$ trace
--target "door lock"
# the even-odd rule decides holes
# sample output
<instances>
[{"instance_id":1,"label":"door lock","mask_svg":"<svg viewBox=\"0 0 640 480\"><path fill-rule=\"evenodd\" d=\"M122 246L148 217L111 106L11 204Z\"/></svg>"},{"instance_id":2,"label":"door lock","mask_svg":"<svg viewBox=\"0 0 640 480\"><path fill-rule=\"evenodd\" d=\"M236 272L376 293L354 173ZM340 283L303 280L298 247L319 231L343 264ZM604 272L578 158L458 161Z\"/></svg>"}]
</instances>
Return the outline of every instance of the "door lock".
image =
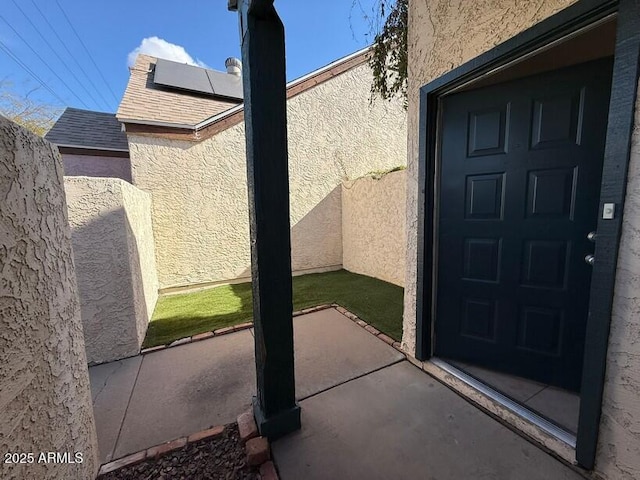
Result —
<instances>
[{"instance_id":1,"label":"door lock","mask_svg":"<svg viewBox=\"0 0 640 480\"><path fill-rule=\"evenodd\" d=\"M592 266L593 266L595 262L595 257L593 254L589 254L584 257L585 262L589 265Z\"/></svg>"}]
</instances>

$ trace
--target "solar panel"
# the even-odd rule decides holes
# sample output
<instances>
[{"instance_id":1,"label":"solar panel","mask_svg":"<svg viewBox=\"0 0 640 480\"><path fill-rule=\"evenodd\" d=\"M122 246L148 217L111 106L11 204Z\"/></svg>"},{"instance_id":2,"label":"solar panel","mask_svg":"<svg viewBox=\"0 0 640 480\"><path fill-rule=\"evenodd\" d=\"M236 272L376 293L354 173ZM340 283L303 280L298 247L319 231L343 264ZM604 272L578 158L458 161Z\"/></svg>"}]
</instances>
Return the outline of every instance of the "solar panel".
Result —
<instances>
[{"instance_id":1,"label":"solar panel","mask_svg":"<svg viewBox=\"0 0 640 480\"><path fill-rule=\"evenodd\" d=\"M210 70L206 70L210 83L213 88L214 94L221 96L233 98L242 99L243 95L242 78L239 76Z\"/></svg>"},{"instance_id":2,"label":"solar panel","mask_svg":"<svg viewBox=\"0 0 640 480\"><path fill-rule=\"evenodd\" d=\"M154 83L161 86L173 88L214 96L222 96L241 100L243 97L241 77L221 72L218 72L194 66L170 61L162 59L158 59L156 64L154 76Z\"/></svg>"},{"instance_id":3,"label":"solar panel","mask_svg":"<svg viewBox=\"0 0 640 480\"><path fill-rule=\"evenodd\" d=\"M205 69L189 65L158 59L155 70L154 77L154 83L165 86L202 93L213 94L213 90L210 83Z\"/></svg>"}]
</instances>

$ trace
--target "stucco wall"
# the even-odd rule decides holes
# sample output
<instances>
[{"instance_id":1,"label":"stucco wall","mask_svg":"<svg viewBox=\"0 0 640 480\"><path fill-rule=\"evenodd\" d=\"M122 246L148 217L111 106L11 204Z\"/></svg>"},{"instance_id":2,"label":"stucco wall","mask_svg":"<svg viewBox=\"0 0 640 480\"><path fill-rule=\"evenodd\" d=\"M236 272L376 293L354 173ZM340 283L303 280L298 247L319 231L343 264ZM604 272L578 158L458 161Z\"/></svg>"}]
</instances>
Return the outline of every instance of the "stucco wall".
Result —
<instances>
[{"instance_id":1,"label":"stucco wall","mask_svg":"<svg viewBox=\"0 0 640 480\"><path fill-rule=\"evenodd\" d=\"M343 265L346 270L374 277L402 286L404 285L406 250L405 219L406 197L406 171L398 171L381 176L367 176L356 180L343 183L342 192L342 225L343 247Z\"/></svg>"},{"instance_id":2,"label":"stucco wall","mask_svg":"<svg viewBox=\"0 0 640 480\"><path fill-rule=\"evenodd\" d=\"M116 157L93 155L82 155L63 153L62 155L64 170L64 175L69 176L109 177L122 179L131 183L131 168L129 158Z\"/></svg>"},{"instance_id":3,"label":"stucco wall","mask_svg":"<svg viewBox=\"0 0 640 480\"><path fill-rule=\"evenodd\" d=\"M596 464L596 470L606 478L628 480L640 478L640 279L640 101L637 102L627 189L624 211L623 224L618 260L607 362L606 379L602 408L602 415Z\"/></svg>"},{"instance_id":4,"label":"stucco wall","mask_svg":"<svg viewBox=\"0 0 640 480\"><path fill-rule=\"evenodd\" d=\"M80 177L65 177L65 185L81 305L88 362L101 363L138 354L157 299L158 286L155 265L155 254L151 218L151 200L150 195L119 179Z\"/></svg>"},{"instance_id":5,"label":"stucco wall","mask_svg":"<svg viewBox=\"0 0 640 480\"><path fill-rule=\"evenodd\" d=\"M407 259L406 266L403 334L403 348L410 352L415 352L417 259L417 205L418 189L417 176L419 108L419 88L436 78L508 39L575 2L575 0L532 0L525 2L510 0L409 0L408 62L408 104L407 187Z\"/></svg>"},{"instance_id":6,"label":"stucco wall","mask_svg":"<svg viewBox=\"0 0 640 480\"><path fill-rule=\"evenodd\" d=\"M403 346L413 353L415 346L415 297L416 287L417 203L418 113L418 89L424 84L575 2L568 0L517 2L503 0L468 2L462 1L428 0L410 2L409 39L409 99L408 124L407 213L407 238L408 252L406 273ZM640 333L640 303L638 296L640 285L640 214L640 128L640 104L636 110L636 124L629 175L614 300L598 451L595 470L603 478L628 480L640 478Z\"/></svg>"},{"instance_id":7,"label":"stucco wall","mask_svg":"<svg viewBox=\"0 0 640 480\"><path fill-rule=\"evenodd\" d=\"M60 157L50 144L0 117L0 416L0 451L3 457L0 466L0 479L92 479L98 471L98 453L70 238L62 181L62 165ZM40 452L61 452L82 453L83 463L52 464L38 463ZM34 464L6 465L4 454L34 452Z\"/></svg>"},{"instance_id":8,"label":"stucco wall","mask_svg":"<svg viewBox=\"0 0 640 480\"><path fill-rule=\"evenodd\" d=\"M341 181L346 178L356 178L371 171L388 169L406 163L406 114L400 103L377 102L369 106L371 74L367 65L361 65L288 100L288 116L292 257L294 272L342 266ZM250 262L244 126L239 124L199 143L128 135L134 185L153 195L153 219L159 281L162 288L227 280L250 276Z\"/></svg>"}]
</instances>

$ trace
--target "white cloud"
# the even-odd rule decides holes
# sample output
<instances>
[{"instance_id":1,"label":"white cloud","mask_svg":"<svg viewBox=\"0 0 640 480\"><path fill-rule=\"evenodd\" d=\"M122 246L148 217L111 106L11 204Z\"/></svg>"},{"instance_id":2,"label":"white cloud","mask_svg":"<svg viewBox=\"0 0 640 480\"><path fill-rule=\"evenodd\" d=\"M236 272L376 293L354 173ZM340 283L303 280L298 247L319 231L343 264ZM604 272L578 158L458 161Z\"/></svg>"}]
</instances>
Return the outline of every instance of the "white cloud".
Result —
<instances>
[{"instance_id":1,"label":"white cloud","mask_svg":"<svg viewBox=\"0 0 640 480\"><path fill-rule=\"evenodd\" d=\"M128 66L134 66L137 55L140 53L181 63L198 66L205 68L210 68L203 62L194 58L186 51L184 47L169 42L156 36L143 38L140 45L128 54Z\"/></svg>"}]
</instances>

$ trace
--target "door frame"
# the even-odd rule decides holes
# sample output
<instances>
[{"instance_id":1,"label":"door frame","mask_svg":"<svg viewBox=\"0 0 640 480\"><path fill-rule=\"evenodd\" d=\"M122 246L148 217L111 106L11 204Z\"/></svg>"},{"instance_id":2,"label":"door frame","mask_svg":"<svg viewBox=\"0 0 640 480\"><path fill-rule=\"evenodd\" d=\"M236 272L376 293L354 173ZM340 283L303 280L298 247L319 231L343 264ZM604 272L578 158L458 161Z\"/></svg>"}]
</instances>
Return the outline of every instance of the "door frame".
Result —
<instances>
[{"instance_id":1,"label":"door frame","mask_svg":"<svg viewBox=\"0 0 640 480\"><path fill-rule=\"evenodd\" d=\"M613 14L618 12L614 61L599 207L598 238L595 247L596 262L593 268L586 335L578 430L576 440L576 461L585 468L590 469L594 467L599 428L614 287L632 137L640 61L640 9L635 0L579 0L574 4L544 20L512 38L423 86L419 95L418 215L417 246L416 339L416 358L423 361L433 357L436 296L438 221L437 217L438 193L437 185L439 120L440 116L439 101L441 96L461 86L568 36ZM604 203L615 203L615 219L603 220L601 214Z\"/></svg>"}]
</instances>

